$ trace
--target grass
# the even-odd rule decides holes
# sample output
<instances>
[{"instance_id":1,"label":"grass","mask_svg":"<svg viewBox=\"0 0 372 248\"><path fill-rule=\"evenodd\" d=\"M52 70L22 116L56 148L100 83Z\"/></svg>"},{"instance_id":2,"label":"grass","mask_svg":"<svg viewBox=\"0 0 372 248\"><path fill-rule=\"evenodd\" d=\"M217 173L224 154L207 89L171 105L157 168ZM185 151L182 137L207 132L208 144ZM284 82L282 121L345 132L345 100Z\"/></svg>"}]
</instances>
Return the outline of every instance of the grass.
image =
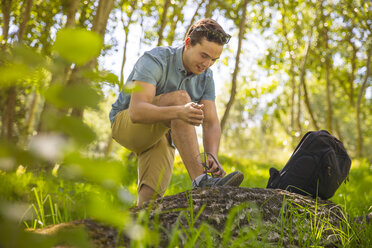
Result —
<instances>
[{"instance_id":1,"label":"grass","mask_svg":"<svg viewBox=\"0 0 372 248\"><path fill-rule=\"evenodd\" d=\"M302 215L295 211L290 211L292 216L282 215L281 222L282 240L286 235L289 239L293 238L292 232L288 232L288 228L295 230L299 237L300 247L307 247L316 245L320 240L324 231L333 231L334 237L338 237L341 247L370 247L372 244L372 228L364 223L360 225L355 224L353 220L356 217L363 216L372 211L372 190L369 183L372 182L372 165L365 160L353 160L348 182L342 184L335 194L330 200L341 206L346 214L342 219L342 226L338 227L330 226L326 218L317 219L316 213L309 212L309 210L304 210ZM269 168L274 167L278 169L282 168L284 164L274 163L264 163L252 161L245 159L239 159L222 156L219 160L224 167L227 173L237 170L242 171L245 176L242 187L257 188L265 188L269 177ZM191 183L180 160L175 163L174 171L170 186L165 195L170 195L178 193L191 188ZM306 222L305 215L311 215L310 223Z\"/></svg>"},{"instance_id":2,"label":"grass","mask_svg":"<svg viewBox=\"0 0 372 248\"><path fill-rule=\"evenodd\" d=\"M126 178L122 188L112 188L108 189L101 185L83 179L67 180L56 175L51 175L43 173L35 174L24 169L13 172L0 172L0 193L1 201L0 226L8 222L7 218L11 215L4 211L4 205L12 206L17 203L22 203L28 207L17 213L18 218L11 220L24 225L20 227L38 228L69 221L91 217L98 216L100 220L123 227L123 232L132 237L131 247L139 247L158 246L162 229L156 216L153 221L154 225L152 229L148 228L149 224L149 215L145 211L136 223L131 223L126 216L130 205L135 205L136 185L136 158L126 159ZM372 191L370 185L372 178L372 166L365 160L354 160L351 169L348 182L340 187L331 200L341 206L346 214L340 227L329 226L326 217L318 219L316 213L309 210L282 212L280 226L271 228L278 228L281 233L281 241L276 245L281 248L284 238L288 238L290 243L295 242L294 237L296 236L301 247L317 246L325 230L333 233L339 240L341 247L370 247L372 243L372 227L365 224L358 225L353 222L353 218L365 215L372 210ZM179 246L188 247L200 246L207 247L216 247L216 238L222 239L218 247L244 247L244 244L250 244L250 247L260 247L271 246L267 242L268 229L263 226L257 215L253 216L244 211L245 205L238 206L231 211L226 223L224 232L219 233L206 223L202 223L199 228L195 228L194 224L198 219L204 208L194 215L191 196L189 196L189 208L184 211L182 215L187 220L187 226L182 225L180 219L168 235L170 248ZM269 168L274 167L279 169L284 165L279 163L260 163L246 159L238 159L225 156L219 158L227 173L237 170L242 171L245 177L241 187L260 188L265 188L269 175ZM177 158L172 179L166 195L171 195L191 189L191 182L179 158ZM236 217L243 212L249 224L255 221L255 229L244 226L240 227ZM241 229L238 236L232 237L231 230L233 226ZM97 207L103 204L107 205L103 214ZM119 196L123 191L126 196L126 201ZM291 208L300 208L290 203L285 203ZM100 201L90 201L93 196Z\"/></svg>"}]
</instances>

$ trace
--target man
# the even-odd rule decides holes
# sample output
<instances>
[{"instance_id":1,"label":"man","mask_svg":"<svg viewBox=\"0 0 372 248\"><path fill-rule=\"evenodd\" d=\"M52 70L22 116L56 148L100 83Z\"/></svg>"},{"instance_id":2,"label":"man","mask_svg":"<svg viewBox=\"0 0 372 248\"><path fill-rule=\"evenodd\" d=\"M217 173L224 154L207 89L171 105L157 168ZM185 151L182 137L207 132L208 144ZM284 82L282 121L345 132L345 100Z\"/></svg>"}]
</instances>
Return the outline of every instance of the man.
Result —
<instances>
[{"instance_id":1,"label":"man","mask_svg":"<svg viewBox=\"0 0 372 248\"><path fill-rule=\"evenodd\" d=\"M175 149L174 151L173 143L178 150L192 181L193 187L218 186L239 186L243 179L243 174L239 171L227 175L217 160L221 132L215 104L215 90L212 72L209 68L219 58L225 44L229 41L230 37L217 22L211 19L202 19L190 27L183 46L175 48L171 47L156 47L139 58L127 80L127 83L133 83L141 89L129 95L121 92L110 113L110 119L112 126L112 135L115 140L138 156L138 202L139 206L153 198L163 195L169 184L173 168ZM203 141L206 158L204 165L201 160L195 126L203 126ZM213 178L206 173L212 173Z\"/></svg>"}]
</instances>

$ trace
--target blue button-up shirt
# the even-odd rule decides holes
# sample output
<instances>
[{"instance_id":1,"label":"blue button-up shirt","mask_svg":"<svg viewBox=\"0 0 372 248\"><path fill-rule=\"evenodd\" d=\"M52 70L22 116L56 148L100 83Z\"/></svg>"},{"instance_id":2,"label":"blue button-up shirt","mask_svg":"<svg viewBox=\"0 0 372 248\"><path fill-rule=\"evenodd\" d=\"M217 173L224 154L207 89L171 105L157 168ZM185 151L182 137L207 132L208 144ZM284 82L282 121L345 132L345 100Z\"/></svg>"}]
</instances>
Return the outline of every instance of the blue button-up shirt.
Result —
<instances>
[{"instance_id":1,"label":"blue button-up shirt","mask_svg":"<svg viewBox=\"0 0 372 248\"><path fill-rule=\"evenodd\" d=\"M139 58L135 65L126 82L127 84L133 81L141 81L153 84L156 88L156 96L162 94L178 90L185 90L189 95L192 101L197 102L201 100L215 100L215 89L212 70L208 69L199 75L192 74L188 76L182 61L182 54L184 46L178 47L157 47L145 53ZM117 114L121 111L128 108L131 95L121 91L109 114L110 120L112 125Z\"/></svg>"}]
</instances>

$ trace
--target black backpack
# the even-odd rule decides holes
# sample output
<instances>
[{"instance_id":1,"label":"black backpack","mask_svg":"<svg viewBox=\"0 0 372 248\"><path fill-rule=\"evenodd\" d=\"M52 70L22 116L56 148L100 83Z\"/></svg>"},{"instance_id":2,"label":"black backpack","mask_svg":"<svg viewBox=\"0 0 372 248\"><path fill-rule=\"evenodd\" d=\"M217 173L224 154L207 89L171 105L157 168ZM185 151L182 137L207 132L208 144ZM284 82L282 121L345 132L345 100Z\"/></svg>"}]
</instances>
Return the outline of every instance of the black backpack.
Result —
<instances>
[{"instance_id":1,"label":"black backpack","mask_svg":"<svg viewBox=\"0 0 372 248\"><path fill-rule=\"evenodd\" d=\"M352 163L342 143L328 132L324 130L312 131L305 134L296 148L286 165L279 171L274 168L270 168L270 177L266 188L278 188L305 195L310 195L314 197L318 196L324 199L328 199L332 197L338 188L347 177Z\"/></svg>"}]
</instances>

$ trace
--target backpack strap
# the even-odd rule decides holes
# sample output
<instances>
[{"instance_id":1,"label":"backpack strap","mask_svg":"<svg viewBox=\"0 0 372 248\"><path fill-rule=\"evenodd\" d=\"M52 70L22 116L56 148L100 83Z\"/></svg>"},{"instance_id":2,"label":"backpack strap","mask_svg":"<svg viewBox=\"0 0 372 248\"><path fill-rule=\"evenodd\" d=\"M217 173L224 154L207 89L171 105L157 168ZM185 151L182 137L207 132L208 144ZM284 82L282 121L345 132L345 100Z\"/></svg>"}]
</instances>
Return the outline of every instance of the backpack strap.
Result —
<instances>
[{"instance_id":1,"label":"backpack strap","mask_svg":"<svg viewBox=\"0 0 372 248\"><path fill-rule=\"evenodd\" d=\"M273 167L269 169L269 171L270 177L266 188L278 188L279 178L280 180L279 171Z\"/></svg>"},{"instance_id":2,"label":"backpack strap","mask_svg":"<svg viewBox=\"0 0 372 248\"><path fill-rule=\"evenodd\" d=\"M302 145L307 137L312 133L314 132L312 131L310 131L306 133L302 138L296 147L294 151L291 156L292 158L294 155Z\"/></svg>"}]
</instances>

